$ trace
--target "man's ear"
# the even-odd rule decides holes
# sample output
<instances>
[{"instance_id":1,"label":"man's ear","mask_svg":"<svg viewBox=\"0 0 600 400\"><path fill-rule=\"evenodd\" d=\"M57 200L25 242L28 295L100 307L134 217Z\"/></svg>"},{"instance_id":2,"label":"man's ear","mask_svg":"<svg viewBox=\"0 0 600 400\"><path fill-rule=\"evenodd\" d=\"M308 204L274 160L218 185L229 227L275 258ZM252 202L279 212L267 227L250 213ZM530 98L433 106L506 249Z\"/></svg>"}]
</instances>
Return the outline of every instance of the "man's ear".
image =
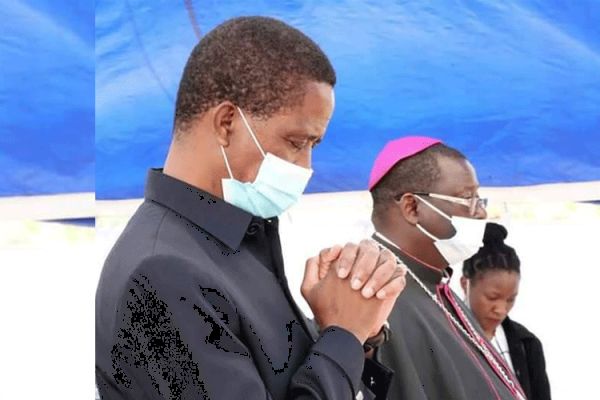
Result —
<instances>
[{"instance_id":1,"label":"man's ear","mask_svg":"<svg viewBox=\"0 0 600 400\"><path fill-rule=\"evenodd\" d=\"M396 204L400 209L403 216L405 220L409 222L410 224L415 225L419 222L418 213L418 204L417 200L413 194L409 193L404 193L400 198L395 200Z\"/></svg>"},{"instance_id":2,"label":"man's ear","mask_svg":"<svg viewBox=\"0 0 600 400\"><path fill-rule=\"evenodd\" d=\"M228 147L233 129L234 122L236 117L237 110L235 105L229 101L224 101L209 111L209 116L213 131L219 144L224 147Z\"/></svg>"}]
</instances>

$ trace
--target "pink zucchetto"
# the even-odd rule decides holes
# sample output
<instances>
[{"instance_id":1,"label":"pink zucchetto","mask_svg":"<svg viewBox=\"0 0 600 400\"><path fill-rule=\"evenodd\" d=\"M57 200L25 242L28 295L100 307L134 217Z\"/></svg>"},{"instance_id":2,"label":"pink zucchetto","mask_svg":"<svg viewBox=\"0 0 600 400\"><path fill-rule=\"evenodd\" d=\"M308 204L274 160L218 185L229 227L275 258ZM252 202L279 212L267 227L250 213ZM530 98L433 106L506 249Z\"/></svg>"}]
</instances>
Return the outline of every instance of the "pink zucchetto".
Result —
<instances>
[{"instance_id":1,"label":"pink zucchetto","mask_svg":"<svg viewBox=\"0 0 600 400\"><path fill-rule=\"evenodd\" d=\"M409 136L390 141L387 143L377 156L373 165L370 176L368 186L370 192L374 187L389 171L395 164L402 160L410 157L434 145L442 142L438 139L420 136Z\"/></svg>"}]
</instances>

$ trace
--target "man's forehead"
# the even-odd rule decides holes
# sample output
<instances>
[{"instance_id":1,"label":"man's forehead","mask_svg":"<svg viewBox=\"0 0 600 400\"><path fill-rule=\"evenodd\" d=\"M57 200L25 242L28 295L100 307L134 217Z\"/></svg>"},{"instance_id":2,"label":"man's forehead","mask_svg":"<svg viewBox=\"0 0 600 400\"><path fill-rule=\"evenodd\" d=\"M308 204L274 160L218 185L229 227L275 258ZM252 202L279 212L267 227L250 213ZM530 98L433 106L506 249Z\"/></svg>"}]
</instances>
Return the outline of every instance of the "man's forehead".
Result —
<instances>
[{"instance_id":1,"label":"man's forehead","mask_svg":"<svg viewBox=\"0 0 600 400\"><path fill-rule=\"evenodd\" d=\"M299 112L293 112L281 116L281 118L274 118L266 122L272 124L276 131L282 134L288 134L300 136L307 136L310 138L320 138L323 134L329 120L312 116Z\"/></svg>"},{"instance_id":2,"label":"man's forehead","mask_svg":"<svg viewBox=\"0 0 600 400\"><path fill-rule=\"evenodd\" d=\"M323 84L315 84L311 85L307 85L307 90L303 99L302 103L282 110L274 116L281 118L274 118L273 122L279 125L287 125L288 130L293 131L303 131L311 135L321 137L330 120L332 114L334 99L333 100L334 92L331 86Z\"/></svg>"},{"instance_id":3,"label":"man's forehead","mask_svg":"<svg viewBox=\"0 0 600 400\"><path fill-rule=\"evenodd\" d=\"M442 194L459 194L467 192L473 192L477 190L479 186L475 170L471 163L465 159L463 159L441 156L436 157L440 172L439 177L434 185L437 190L448 192Z\"/></svg>"}]
</instances>

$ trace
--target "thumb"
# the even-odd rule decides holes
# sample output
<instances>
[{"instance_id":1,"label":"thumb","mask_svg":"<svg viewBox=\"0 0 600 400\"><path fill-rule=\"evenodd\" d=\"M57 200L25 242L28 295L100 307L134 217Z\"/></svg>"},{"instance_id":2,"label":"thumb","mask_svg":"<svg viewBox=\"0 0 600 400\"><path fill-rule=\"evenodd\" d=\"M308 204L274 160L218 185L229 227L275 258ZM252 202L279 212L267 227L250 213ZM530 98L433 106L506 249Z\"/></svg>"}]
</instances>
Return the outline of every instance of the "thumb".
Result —
<instances>
[{"instance_id":1,"label":"thumb","mask_svg":"<svg viewBox=\"0 0 600 400\"><path fill-rule=\"evenodd\" d=\"M331 263L332 262L336 260L340 255L342 250L342 246L338 245L336 245L328 249L328 251L324 254L323 255L323 261Z\"/></svg>"},{"instance_id":2,"label":"thumb","mask_svg":"<svg viewBox=\"0 0 600 400\"><path fill-rule=\"evenodd\" d=\"M318 256L310 258L306 261L304 275L301 287L301 292L303 297L308 300L307 298L310 292L319 281L319 257Z\"/></svg>"},{"instance_id":3,"label":"thumb","mask_svg":"<svg viewBox=\"0 0 600 400\"><path fill-rule=\"evenodd\" d=\"M326 276L333 262L338 259L342 250L342 246L336 245L330 248L322 250L319 255L319 278L322 279Z\"/></svg>"}]
</instances>

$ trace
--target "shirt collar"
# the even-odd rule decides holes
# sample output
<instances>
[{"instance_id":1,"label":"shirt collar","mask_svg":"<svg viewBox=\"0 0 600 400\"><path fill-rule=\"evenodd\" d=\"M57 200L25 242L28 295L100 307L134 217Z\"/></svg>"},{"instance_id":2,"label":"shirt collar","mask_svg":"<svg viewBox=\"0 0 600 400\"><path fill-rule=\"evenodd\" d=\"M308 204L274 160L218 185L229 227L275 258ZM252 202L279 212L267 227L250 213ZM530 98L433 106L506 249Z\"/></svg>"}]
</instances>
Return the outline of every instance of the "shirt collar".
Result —
<instances>
[{"instance_id":1,"label":"shirt collar","mask_svg":"<svg viewBox=\"0 0 600 400\"><path fill-rule=\"evenodd\" d=\"M162 169L150 169L148 173L145 191L145 199L160 204L185 218L209 233L232 250L238 249L251 223L256 217L241 209L232 205L213 195L191 185L163 173Z\"/></svg>"}]
</instances>

